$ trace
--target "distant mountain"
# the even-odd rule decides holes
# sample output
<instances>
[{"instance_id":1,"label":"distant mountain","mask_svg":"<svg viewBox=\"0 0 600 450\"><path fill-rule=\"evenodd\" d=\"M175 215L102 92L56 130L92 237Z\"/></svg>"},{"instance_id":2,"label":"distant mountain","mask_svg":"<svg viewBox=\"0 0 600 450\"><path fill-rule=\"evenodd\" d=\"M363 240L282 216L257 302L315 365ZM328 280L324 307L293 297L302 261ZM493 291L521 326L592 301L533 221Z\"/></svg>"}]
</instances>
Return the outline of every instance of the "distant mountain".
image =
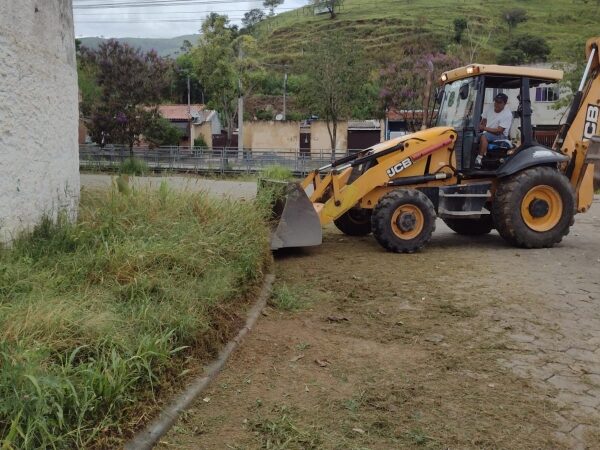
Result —
<instances>
[{"instance_id":1,"label":"distant mountain","mask_svg":"<svg viewBox=\"0 0 600 450\"><path fill-rule=\"evenodd\" d=\"M197 41L199 35L186 35L173 38L167 38L163 39L155 38L117 38L118 41L125 43L133 47L138 47L146 52L154 49L161 56L175 56L181 52L181 48L185 40L190 41L194 45ZM103 41L107 41L108 39L96 37L87 37L85 38L80 38L82 45L95 50Z\"/></svg>"}]
</instances>

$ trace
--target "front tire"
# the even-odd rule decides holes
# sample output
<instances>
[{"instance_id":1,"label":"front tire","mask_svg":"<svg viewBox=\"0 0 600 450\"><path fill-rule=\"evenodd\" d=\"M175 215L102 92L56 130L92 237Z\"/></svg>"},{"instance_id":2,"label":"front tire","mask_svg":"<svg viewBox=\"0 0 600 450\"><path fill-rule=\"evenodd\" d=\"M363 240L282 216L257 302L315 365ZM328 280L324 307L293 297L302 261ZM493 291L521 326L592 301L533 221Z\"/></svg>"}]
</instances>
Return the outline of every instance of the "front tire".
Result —
<instances>
[{"instance_id":1,"label":"front tire","mask_svg":"<svg viewBox=\"0 0 600 450\"><path fill-rule=\"evenodd\" d=\"M337 228L345 234L351 236L365 236L371 233L371 220L372 210L359 208L352 208L337 219L334 220L334 223Z\"/></svg>"},{"instance_id":2,"label":"front tire","mask_svg":"<svg viewBox=\"0 0 600 450\"><path fill-rule=\"evenodd\" d=\"M371 220L373 234L379 244L389 251L400 253L412 253L419 250L430 240L435 227L436 212L433 205L427 196L420 191L408 189L400 189L390 192L382 197L374 209Z\"/></svg>"},{"instance_id":3,"label":"front tire","mask_svg":"<svg viewBox=\"0 0 600 450\"><path fill-rule=\"evenodd\" d=\"M561 241L563 237L567 235L573 222L575 211L575 193L569 181L562 173L550 167L541 166L532 168L519 173L499 184L492 207L493 220L500 235L507 241L513 245L526 248L540 248L551 247Z\"/></svg>"},{"instance_id":4,"label":"front tire","mask_svg":"<svg viewBox=\"0 0 600 450\"><path fill-rule=\"evenodd\" d=\"M494 227L491 214L486 214L477 219L469 218L471 219L454 219L448 218L443 220L449 228L458 234L472 236L478 236L490 233Z\"/></svg>"}]
</instances>

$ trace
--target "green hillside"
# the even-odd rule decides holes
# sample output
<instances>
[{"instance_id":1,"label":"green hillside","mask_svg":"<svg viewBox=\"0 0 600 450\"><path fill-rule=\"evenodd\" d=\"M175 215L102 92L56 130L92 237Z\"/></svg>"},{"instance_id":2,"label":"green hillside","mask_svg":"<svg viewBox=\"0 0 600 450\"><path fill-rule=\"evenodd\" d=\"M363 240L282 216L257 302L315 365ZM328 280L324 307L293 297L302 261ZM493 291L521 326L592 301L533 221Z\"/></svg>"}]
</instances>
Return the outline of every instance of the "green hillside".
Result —
<instances>
[{"instance_id":1,"label":"green hillside","mask_svg":"<svg viewBox=\"0 0 600 450\"><path fill-rule=\"evenodd\" d=\"M192 43L196 43L199 35L187 35L168 39L134 38L120 38L116 39L133 47L140 47L145 52L152 50L154 50L161 56L174 56L180 53L184 41L187 40ZM87 37L85 38L81 38L82 45L92 49L97 49L101 42L106 41L106 39L95 37Z\"/></svg>"},{"instance_id":2,"label":"green hillside","mask_svg":"<svg viewBox=\"0 0 600 450\"><path fill-rule=\"evenodd\" d=\"M550 60L573 59L573 51L582 52L586 38L599 33L600 2L589 0L344 0L336 19L331 20L328 15L313 16L307 8L281 14L263 24L259 30L268 61L275 63L291 63L309 47L317 35L337 30L346 34L372 58L381 61L389 60L394 53L407 46L421 45L433 51L447 51L454 34L453 20L457 18L464 18L468 21L473 42L483 42L475 59L481 62L494 62L497 54L509 39L508 27L501 15L508 10L521 7L527 11L528 20L518 25L512 35L527 33L545 38L552 49ZM468 44L464 37L462 47Z\"/></svg>"}]
</instances>

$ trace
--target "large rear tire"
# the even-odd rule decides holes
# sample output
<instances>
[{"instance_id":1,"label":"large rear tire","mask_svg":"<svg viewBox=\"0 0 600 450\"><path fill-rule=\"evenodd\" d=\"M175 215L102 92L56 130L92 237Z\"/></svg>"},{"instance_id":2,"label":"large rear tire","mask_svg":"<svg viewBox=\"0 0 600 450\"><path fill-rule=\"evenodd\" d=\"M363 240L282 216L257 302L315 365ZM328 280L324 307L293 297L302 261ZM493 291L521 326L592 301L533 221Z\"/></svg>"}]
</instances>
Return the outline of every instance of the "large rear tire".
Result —
<instances>
[{"instance_id":1,"label":"large rear tire","mask_svg":"<svg viewBox=\"0 0 600 450\"><path fill-rule=\"evenodd\" d=\"M554 168L542 166L533 168L523 171L500 183L497 189L492 208L493 220L500 235L507 241L513 245L526 248L538 248L551 247L560 242L564 236L568 234L570 227L573 223L575 211L575 193L569 181L564 175Z\"/></svg>"},{"instance_id":2,"label":"large rear tire","mask_svg":"<svg viewBox=\"0 0 600 450\"><path fill-rule=\"evenodd\" d=\"M462 235L477 236L490 233L494 227L491 214L486 214L477 219L472 218L468 219L453 219L447 218L443 220L449 228L458 234Z\"/></svg>"},{"instance_id":3,"label":"large rear tire","mask_svg":"<svg viewBox=\"0 0 600 450\"><path fill-rule=\"evenodd\" d=\"M374 237L387 250L399 253L412 253L420 249L430 240L435 227L436 212L433 205L426 195L419 191L408 189L399 189L391 192L382 197L374 209L371 220Z\"/></svg>"},{"instance_id":4,"label":"large rear tire","mask_svg":"<svg viewBox=\"0 0 600 450\"><path fill-rule=\"evenodd\" d=\"M371 233L371 221L372 209L352 208L334 221L334 223L338 229L347 235L352 236L365 236Z\"/></svg>"}]
</instances>

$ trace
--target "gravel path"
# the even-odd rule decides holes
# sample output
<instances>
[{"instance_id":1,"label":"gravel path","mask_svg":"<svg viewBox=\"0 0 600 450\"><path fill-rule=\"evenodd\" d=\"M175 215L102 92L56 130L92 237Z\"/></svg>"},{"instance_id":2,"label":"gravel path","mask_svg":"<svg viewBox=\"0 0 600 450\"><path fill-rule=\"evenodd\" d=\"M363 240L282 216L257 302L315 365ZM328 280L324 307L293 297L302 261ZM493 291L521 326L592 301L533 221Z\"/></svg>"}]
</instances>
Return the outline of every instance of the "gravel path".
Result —
<instances>
[{"instance_id":1,"label":"gravel path","mask_svg":"<svg viewBox=\"0 0 600 450\"><path fill-rule=\"evenodd\" d=\"M166 181L171 188L180 190L203 191L207 191L215 195L228 196L236 198L249 199L254 197L256 193L256 182L220 180L213 180L200 178L192 176L168 176L164 177L133 177L134 186L158 188L162 181ZM82 187L89 189L105 188L111 186L114 177L109 175L95 174L81 174L81 183Z\"/></svg>"}]
</instances>

